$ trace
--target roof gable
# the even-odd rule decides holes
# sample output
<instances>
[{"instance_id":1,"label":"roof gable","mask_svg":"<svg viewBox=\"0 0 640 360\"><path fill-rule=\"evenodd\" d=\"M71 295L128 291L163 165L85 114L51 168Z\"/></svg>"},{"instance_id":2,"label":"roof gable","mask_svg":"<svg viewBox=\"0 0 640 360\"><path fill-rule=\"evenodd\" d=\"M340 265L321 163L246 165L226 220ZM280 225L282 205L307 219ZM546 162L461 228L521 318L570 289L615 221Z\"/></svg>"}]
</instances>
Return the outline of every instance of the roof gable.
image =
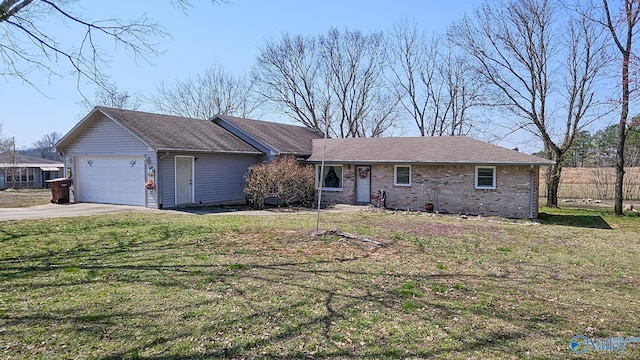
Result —
<instances>
[{"instance_id":1,"label":"roof gable","mask_svg":"<svg viewBox=\"0 0 640 360\"><path fill-rule=\"evenodd\" d=\"M257 120L240 118L224 115L217 115L211 120L261 150L270 153L270 155L284 155L309 156L311 153L312 140L323 138L323 134L316 130L301 126Z\"/></svg>"},{"instance_id":2,"label":"roof gable","mask_svg":"<svg viewBox=\"0 0 640 360\"><path fill-rule=\"evenodd\" d=\"M329 162L350 163L401 163L424 164L474 164L497 165L552 165L551 161L466 137L458 136L445 136L441 137L402 137L327 139L325 153L325 161ZM313 150L309 162L322 162L323 146L323 140L313 140Z\"/></svg>"},{"instance_id":3,"label":"roof gable","mask_svg":"<svg viewBox=\"0 0 640 360\"><path fill-rule=\"evenodd\" d=\"M102 114L122 127L155 151L180 151L239 153L260 154L261 152L222 128L209 121L175 116L128 110L103 107L97 107L66 135L61 140L57 145L58 148L66 148L82 130L90 126L98 118L97 114Z\"/></svg>"}]
</instances>

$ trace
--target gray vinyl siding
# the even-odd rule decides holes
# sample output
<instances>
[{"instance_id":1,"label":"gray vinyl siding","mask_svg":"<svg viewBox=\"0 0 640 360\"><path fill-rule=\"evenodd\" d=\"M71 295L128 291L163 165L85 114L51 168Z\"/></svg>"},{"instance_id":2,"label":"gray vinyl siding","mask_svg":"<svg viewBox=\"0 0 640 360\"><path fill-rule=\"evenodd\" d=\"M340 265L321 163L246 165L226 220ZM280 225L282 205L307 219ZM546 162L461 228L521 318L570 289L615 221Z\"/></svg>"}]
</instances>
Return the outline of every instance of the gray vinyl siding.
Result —
<instances>
[{"instance_id":1,"label":"gray vinyl siding","mask_svg":"<svg viewBox=\"0 0 640 360\"><path fill-rule=\"evenodd\" d=\"M160 166L158 174L160 183L160 187L158 191L161 193L161 199L157 200L162 204L162 208L170 208L175 206L175 155L165 156L163 155L158 158L165 157L159 161Z\"/></svg>"},{"instance_id":2,"label":"gray vinyl siding","mask_svg":"<svg viewBox=\"0 0 640 360\"><path fill-rule=\"evenodd\" d=\"M211 155L197 156L198 160L194 163L195 171L195 203L214 204L244 202L245 197L244 190L246 184L244 177L249 167L258 162L259 157L252 155L234 155L215 154Z\"/></svg>"},{"instance_id":3,"label":"gray vinyl siding","mask_svg":"<svg viewBox=\"0 0 640 360\"><path fill-rule=\"evenodd\" d=\"M244 188L246 184L244 178L249 166L259 162L260 156L252 155L230 154L172 153L159 161L159 176L160 186L159 191L162 198L158 200L163 208L171 208L176 206L175 201L175 156L192 156L197 160L193 162L195 176L194 181L194 196L195 204L201 203L206 205L217 204L244 203L245 199ZM165 156L161 152L160 157Z\"/></svg>"},{"instance_id":4,"label":"gray vinyl siding","mask_svg":"<svg viewBox=\"0 0 640 360\"><path fill-rule=\"evenodd\" d=\"M147 145L134 136L129 132L111 120L103 116L88 128L78 135L75 140L68 148L64 149L66 155L142 155L150 150Z\"/></svg>"}]
</instances>

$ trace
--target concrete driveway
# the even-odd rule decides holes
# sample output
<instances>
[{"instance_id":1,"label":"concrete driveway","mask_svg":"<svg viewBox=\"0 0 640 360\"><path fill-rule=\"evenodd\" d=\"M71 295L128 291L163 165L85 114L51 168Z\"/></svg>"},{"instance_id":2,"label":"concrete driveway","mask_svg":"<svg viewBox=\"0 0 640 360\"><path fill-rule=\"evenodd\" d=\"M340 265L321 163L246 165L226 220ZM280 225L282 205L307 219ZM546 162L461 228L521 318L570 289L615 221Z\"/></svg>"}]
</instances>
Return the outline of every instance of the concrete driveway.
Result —
<instances>
[{"instance_id":1,"label":"concrete driveway","mask_svg":"<svg viewBox=\"0 0 640 360\"><path fill-rule=\"evenodd\" d=\"M14 220L33 219L51 218L98 215L124 212L143 211L158 211L160 210L148 209L143 207L133 206L86 203L72 203L68 204L51 204L28 207L14 208L0 208L0 221Z\"/></svg>"},{"instance_id":2,"label":"concrete driveway","mask_svg":"<svg viewBox=\"0 0 640 360\"><path fill-rule=\"evenodd\" d=\"M239 210L211 207L194 207L174 210L168 209L164 210L154 209L150 209L138 206L115 205L90 203L70 203L68 204L51 204L28 207L16 208L0 208L0 221L51 218L83 216L99 215L126 212L152 212L200 215L222 215L226 214L241 215L261 215L272 216L294 214L312 214L316 212L311 210L287 211ZM339 213L359 211L369 208L365 206L345 205L337 205L333 208L320 211L323 213Z\"/></svg>"}]
</instances>

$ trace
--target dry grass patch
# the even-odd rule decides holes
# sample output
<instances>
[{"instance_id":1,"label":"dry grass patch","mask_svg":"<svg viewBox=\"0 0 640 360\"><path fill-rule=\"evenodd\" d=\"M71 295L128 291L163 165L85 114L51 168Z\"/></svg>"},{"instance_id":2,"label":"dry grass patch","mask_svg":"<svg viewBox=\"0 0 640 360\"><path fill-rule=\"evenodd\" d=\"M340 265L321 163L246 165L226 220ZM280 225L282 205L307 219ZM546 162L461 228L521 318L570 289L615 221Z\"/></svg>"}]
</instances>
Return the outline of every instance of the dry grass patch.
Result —
<instances>
[{"instance_id":1,"label":"dry grass patch","mask_svg":"<svg viewBox=\"0 0 640 360\"><path fill-rule=\"evenodd\" d=\"M332 236L313 238L315 217L304 215L258 217L236 216L170 216L140 213L85 218L4 222L0 235L0 357L24 359L90 358L95 359L175 359L210 358L245 359L336 358L551 359L572 357L568 342L576 334L599 337L638 336L639 261L638 217L615 218L607 214L585 212L610 225L608 229L583 227L568 220L576 214L557 211L548 226L494 219L463 219L445 216L362 213L323 216L323 228L335 228L387 242L388 248ZM638 358L640 348L629 345L620 358ZM580 358L609 358L613 354L591 352Z\"/></svg>"},{"instance_id":2,"label":"dry grass patch","mask_svg":"<svg viewBox=\"0 0 640 360\"><path fill-rule=\"evenodd\" d=\"M51 190L47 189L7 189L3 190L0 190L0 208L23 207L48 204L52 198L51 194Z\"/></svg>"},{"instance_id":3,"label":"dry grass patch","mask_svg":"<svg viewBox=\"0 0 640 360\"><path fill-rule=\"evenodd\" d=\"M558 197L566 199L581 199L585 198L605 200L614 198L615 173L615 168L604 168L582 167L577 168L567 167L563 167L558 193ZM625 169L625 174L623 187L624 198L630 200L640 200L640 167L629 167ZM545 172L541 170L539 179L540 183L540 194L546 194Z\"/></svg>"}]
</instances>

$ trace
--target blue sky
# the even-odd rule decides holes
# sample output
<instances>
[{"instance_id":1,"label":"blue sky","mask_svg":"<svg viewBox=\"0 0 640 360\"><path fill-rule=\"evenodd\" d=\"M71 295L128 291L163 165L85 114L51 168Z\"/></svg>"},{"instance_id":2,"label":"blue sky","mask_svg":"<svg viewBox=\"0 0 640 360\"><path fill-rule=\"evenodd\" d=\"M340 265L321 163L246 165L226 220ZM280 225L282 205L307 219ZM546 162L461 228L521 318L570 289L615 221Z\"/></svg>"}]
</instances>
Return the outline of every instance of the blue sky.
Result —
<instances>
[{"instance_id":1,"label":"blue sky","mask_svg":"<svg viewBox=\"0 0 640 360\"><path fill-rule=\"evenodd\" d=\"M433 0L362 1L358 0L294 1L274 0L265 1L233 0L225 4L212 4L207 0L193 0L193 7L185 14L169 0L140 0L130 1L115 0L111 1L78 1L82 8L77 9L88 19L95 20L110 18L134 19L146 14L164 27L171 37L158 39L158 47L163 53L149 64L137 61L109 43L100 44L105 51L113 52L113 57L106 71L120 90L147 96L162 82L169 84L202 73L213 65L220 65L234 74L248 72L265 40L280 37L284 31L294 34L316 35L325 32L331 27L358 29L365 32L390 30L399 20L415 21L426 33L444 31L447 26L473 10L482 0L437 1ZM3 137L15 137L17 149L28 147L44 135L56 131L66 134L87 112L81 104L82 96L77 92L75 75L68 75L63 78L49 77L47 73L33 72L29 78L39 86L40 92L16 78L0 78L0 95L4 109L0 114ZM505 138L499 145L510 147L518 146L521 151L531 152L541 150L541 143L530 134L525 132ZM51 33L64 43L71 31L63 25L50 21ZM275 114L265 114L261 119L283 121L282 116ZM95 89L89 86L83 86L84 94L91 98ZM153 111L153 107L146 103L140 110ZM59 71L69 71L64 63Z\"/></svg>"},{"instance_id":2,"label":"blue sky","mask_svg":"<svg viewBox=\"0 0 640 360\"><path fill-rule=\"evenodd\" d=\"M192 8L185 14L168 0L145 0L82 1L85 17L96 20L112 17L126 19L146 14L164 26L171 38L160 39L158 47L165 52L149 64L137 61L117 49L106 71L120 90L147 95L161 82L171 83L178 79L201 73L214 64L221 65L232 73L248 72L266 39L277 38L285 31L294 34L322 34L331 27L359 29L365 32L388 30L401 19L415 20L425 31L441 31L454 21L473 9L474 0L440 1L431 0L361 1L340 0L310 1L288 1L274 0L264 1L234 0L230 3L212 5L208 0L194 0ZM85 115L85 110L80 103L83 99L76 89L76 78L72 74L61 79L34 72L30 77L44 94L15 78L0 78L0 94L3 106L0 121L3 125L2 134L6 137L14 136L17 148L27 147L44 135L55 131L66 133ZM61 41L70 31L63 25L57 24L52 26L52 34ZM92 87L84 87L86 96L93 96ZM110 42L101 46L108 51L114 51ZM141 110L153 110L148 104Z\"/></svg>"}]
</instances>

